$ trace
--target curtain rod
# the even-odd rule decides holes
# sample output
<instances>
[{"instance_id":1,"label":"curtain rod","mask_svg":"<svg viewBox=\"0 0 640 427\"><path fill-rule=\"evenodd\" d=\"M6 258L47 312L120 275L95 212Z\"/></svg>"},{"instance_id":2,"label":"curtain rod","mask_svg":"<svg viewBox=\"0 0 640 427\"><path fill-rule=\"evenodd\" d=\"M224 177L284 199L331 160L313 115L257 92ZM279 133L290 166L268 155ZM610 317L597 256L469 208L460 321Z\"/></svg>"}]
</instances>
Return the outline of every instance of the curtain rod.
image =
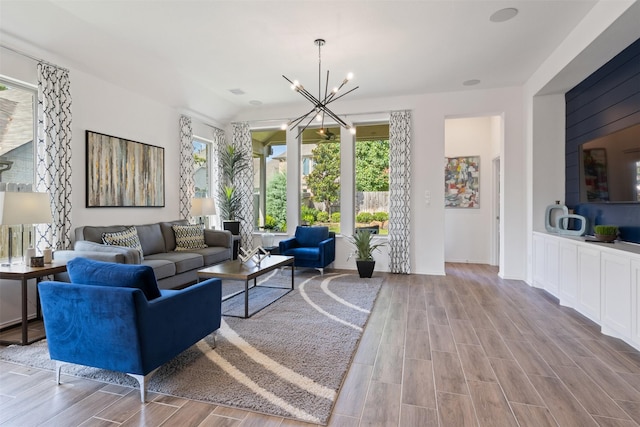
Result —
<instances>
[{"instance_id":1,"label":"curtain rod","mask_svg":"<svg viewBox=\"0 0 640 427\"><path fill-rule=\"evenodd\" d=\"M37 62L43 63L54 67L59 69L63 71L69 72L69 69L60 66L52 63L40 58L35 57L31 55L16 49L2 44L0 44L0 48L1 47L8 50L27 58Z\"/></svg>"}]
</instances>

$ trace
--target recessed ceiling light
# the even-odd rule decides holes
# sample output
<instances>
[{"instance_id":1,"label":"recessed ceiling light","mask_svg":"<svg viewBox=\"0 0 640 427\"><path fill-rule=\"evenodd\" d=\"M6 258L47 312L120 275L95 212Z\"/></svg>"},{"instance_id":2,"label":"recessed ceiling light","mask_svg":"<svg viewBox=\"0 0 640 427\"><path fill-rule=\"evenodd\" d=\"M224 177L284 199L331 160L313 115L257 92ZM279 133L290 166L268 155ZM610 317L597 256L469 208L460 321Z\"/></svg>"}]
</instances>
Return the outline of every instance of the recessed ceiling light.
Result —
<instances>
[{"instance_id":1,"label":"recessed ceiling light","mask_svg":"<svg viewBox=\"0 0 640 427\"><path fill-rule=\"evenodd\" d=\"M509 20L515 17L518 13L518 9L514 8L505 8L497 11L490 16L490 21L498 23L499 22L504 22Z\"/></svg>"},{"instance_id":2,"label":"recessed ceiling light","mask_svg":"<svg viewBox=\"0 0 640 427\"><path fill-rule=\"evenodd\" d=\"M250 99L249 104L256 106L259 106L263 104L261 101L257 100L251 100Z\"/></svg>"},{"instance_id":3,"label":"recessed ceiling light","mask_svg":"<svg viewBox=\"0 0 640 427\"><path fill-rule=\"evenodd\" d=\"M231 89L229 90L232 94L237 95L243 95L246 93L241 89L237 88L235 89Z\"/></svg>"},{"instance_id":4,"label":"recessed ceiling light","mask_svg":"<svg viewBox=\"0 0 640 427\"><path fill-rule=\"evenodd\" d=\"M465 86L472 86L476 85L480 83L480 80L476 79L469 79L471 80L464 81L463 84Z\"/></svg>"}]
</instances>

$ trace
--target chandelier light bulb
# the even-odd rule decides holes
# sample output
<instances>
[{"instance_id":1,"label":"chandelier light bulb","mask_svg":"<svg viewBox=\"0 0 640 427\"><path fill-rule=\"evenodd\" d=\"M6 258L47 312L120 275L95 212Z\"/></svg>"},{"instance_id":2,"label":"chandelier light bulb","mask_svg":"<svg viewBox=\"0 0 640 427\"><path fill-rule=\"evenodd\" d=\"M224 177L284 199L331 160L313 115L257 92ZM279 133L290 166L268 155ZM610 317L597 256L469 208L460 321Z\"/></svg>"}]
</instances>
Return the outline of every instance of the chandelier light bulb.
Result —
<instances>
[{"instance_id":1,"label":"chandelier light bulb","mask_svg":"<svg viewBox=\"0 0 640 427\"><path fill-rule=\"evenodd\" d=\"M334 87L332 91L334 94L338 92L339 91L338 87Z\"/></svg>"},{"instance_id":2,"label":"chandelier light bulb","mask_svg":"<svg viewBox=\"0 0 640 427\"><path fill-rule=\"evenodd\" d=\"M288 124L287 123L283 123L280 127L281 130L286 130L288 126Z\"/></svg>"},{"instance_id":3,"label":"chandelier light bulb","mask_svg":"<svg viewBox=\"0 0 640 427\"><path fill-rule=\"evenodd\" d=\"M356 134L356 128L354 127L350 127L350 129L349 129L351 134L354 135Z\"/></svg>"},{"instance_id":4,"label":"chandelier light bulb","mask_svg":"<svg viewBox=\"0 0 640 427\"><path fill-rule=\"evenodd\" d=\"M319 122L323 121L322 120L322 114L318 114L316 117L316 120Z\"/></svg>"},{"instance_id":5,"label":"chandelier light bulb","mask_svg":"<svg viewBox=\"0 0 640 427\"><path fill-rule=\"evenodd\" d=\"M352 72L349 72L347 75L347 80L352 80L354 76Z\"/></svg>"}]
</instances>

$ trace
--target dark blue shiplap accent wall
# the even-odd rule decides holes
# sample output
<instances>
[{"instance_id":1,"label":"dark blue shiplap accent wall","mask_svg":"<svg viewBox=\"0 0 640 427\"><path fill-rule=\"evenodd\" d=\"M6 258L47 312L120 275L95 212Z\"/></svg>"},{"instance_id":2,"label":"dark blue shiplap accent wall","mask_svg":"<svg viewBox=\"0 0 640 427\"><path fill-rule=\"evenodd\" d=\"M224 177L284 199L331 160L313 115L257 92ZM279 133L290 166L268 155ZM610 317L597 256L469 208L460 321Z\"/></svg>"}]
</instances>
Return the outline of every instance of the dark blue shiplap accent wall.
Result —
<instances>
[{"instance_id":1,"label":"dark blue shiplap accent wall","mask_svg":"<svg viewBox=\"0 0 640 427\"><path fill-rule=\"evenodd\" d=\"M634 124L640 123L640 38L571 90L565 94L566 108L566 140L565 157L566 171L565 202L568 207L578 210L580 199L579 170L579 149L580 145L591 140L626 128ZM595 206L584 208L583 212L589 212L588 217L594 216L589 225L609 223L635 230L640 227L640 203L599 203ZM631 232L629 237L622 235L622 239L640 243L640 233Z\"/></svg>"}]
</instances>

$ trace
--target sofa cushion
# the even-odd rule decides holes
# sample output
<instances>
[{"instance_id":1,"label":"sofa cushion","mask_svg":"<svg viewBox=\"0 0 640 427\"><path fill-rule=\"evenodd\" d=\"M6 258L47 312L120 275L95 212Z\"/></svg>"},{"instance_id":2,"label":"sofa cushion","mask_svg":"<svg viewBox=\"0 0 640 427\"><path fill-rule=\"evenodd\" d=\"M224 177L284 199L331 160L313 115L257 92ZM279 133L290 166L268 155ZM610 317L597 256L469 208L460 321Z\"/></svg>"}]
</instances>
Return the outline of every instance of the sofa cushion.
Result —
<instances>
[{"instance_id":1,"label":"sofa cushion","mask_svg":"<svg viewBox=\"0 0 640 427\"><path fill-rule=\"evenodd\" d=\"M217 246L213 246L202 249L197 249L192 251L203 256L204 266L207 266L223 262L231 259L231 249L229 248Z\"/></svg>"},{"instance_id":2,"label":"sofa cushion","mask_svg":"<svg viewBox=\"0 0 640 427\"><path fill-rule=\"evenodd\" d=\"M176 270L175 263L166 260L161 258L161 254L155 254L147 257L142 263L143 265L150 266L153 270L157 281L176 275ZM156 256L160 259L154 259Z\"/></svg>"},{"instance_id":3,"label":"sofa cushion","mask_svg":"<svg viewBox=\"0 0 640 427\"><path fill-rule=\"evenodd\" d=\"M194 249L202 249L207 247L204 236L204 229L203 225L199 224L197 225L173 225L172 228L175 234L176 244L175 251L188 251Z\"/></svg>"},{"instance_id":4,"label":"sofa cushion","mask_svg":"<svg viewBox=\"0 0 640 427\"><path fill-rule=\"evenodd\" d=\"M152 259L161 259L173 262L175 264L176 274L179 274L191 270L200 268L204 266L204 261L202 255L194 252L174 251L161 254L156 254L149 257Z\"/></svg>"},{"instance_id":5,"label":"sofa cushion","mask_svg":"<svg viewBox=\"0 0 640 427\"><path fill-rule=\"evenodd\" d=\"M136 288L142 290L148 300L154 299L160 296L160 292L158 288L156 279L152 268L145 265L122 264L103 262L80 257L70 260L67 264L67 269L71 282L77 284L118 287Z\"/></svg>"},{"instance_id":6,"label":"sofa cushion","mask_svg":"<svg viewBox=\"0 0 640 427\"><path fill-rule=\"evenodd\" d=\"M111 232L106 232L102 234L102 239L105 245L110 245L129 247L138 250L142 259L144 255L140 240L135 227L131 226L123 231Z\"/></svg>"},{"instance_id":7,"label":"sofa cushion","mask_svg":"<svg viewBox=\"0 0 640 427\"><path fill-rule=\"evenodd\" d=\"M123 225L115 225L113 226L83 226L75 228L75 241L90 241L103 244L102 234L106 232L115 232L122 231L126 230L129 226Z\"/></svg>"},{"instance_id":8,"label":"sofa cushion","mask_svg":"<svg viewBox=\"0 0 640 427\"><path fill-rule=\"evenodd\" d=\"M299 246L306 247L317 247L321 242L329 237L329 231L328 227L324 226L312 226L308 227L297 227L295 234L296 239Z\"/></svg>"},{"instance_id":9,"label":"sofa cushion","mask_svg":"<svg viewBox=\"0 0 640 427\"><path fill-rule=\"evenodd\" d=\"M136 225L135 227L137 231L142 248L145 256L157 253L161 253L165 252L165 243L159 223L154 224Z\"/></svg>"},{"instance_id":10,"label":"sofa cushion","mask_svg":"<svg viewBox=\"0 0 640 427\"><path fill-rule=\"evenodd\" d=\"M175 235L172 226L175 225L188 225L188 220L175 220L177 221L161 222L160 225L161 229L165 243L165 249L167 252L174 251L176 246Z\"/></svg>"}]
</instances>

